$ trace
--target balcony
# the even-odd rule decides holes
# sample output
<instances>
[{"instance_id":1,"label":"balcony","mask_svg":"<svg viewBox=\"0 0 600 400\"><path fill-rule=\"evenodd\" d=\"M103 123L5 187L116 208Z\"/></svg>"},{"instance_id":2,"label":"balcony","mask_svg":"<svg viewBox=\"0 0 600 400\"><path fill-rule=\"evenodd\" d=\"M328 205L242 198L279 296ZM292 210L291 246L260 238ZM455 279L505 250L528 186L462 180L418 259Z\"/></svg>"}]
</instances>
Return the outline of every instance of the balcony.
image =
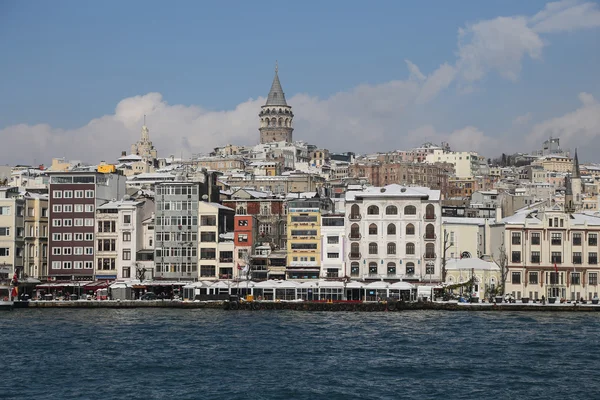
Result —
<instances>
[{"instance_id":1,"label":"balcony","mask_svg":"<svg viewBox=\"0 0 600 400\"><path fill-rule=\"evenodd\" d=\"M356 214L354 215L350 215L349 218L350 221L359 221L361 220L361 216L360 214Z\"/></svg>"},{"instance_id":2,"label":"balcony","mask_svg":"<svg viewBox=\"0 0 600 400\"><path fill-rule=\"evenodd\" d=\"M426 260L435 260L437 256L436 255L435 253L425 253L423 257Z\"/></svg>"},{"instance_id":3,"label":"balcony","mask_svg":"<svg viewBox=\"0 0 600 400\"><path fill-rule=\"evenodd\" d=\"M424 217L424 220L427 221L434 221L436 220L436 216L434 215L428 214L430 215L426 214Z\"/></svg>"},{"instance_id":4,"label":"balcony","mask_svg":"<svg viewBox=\"0 0 600 400\"><path fill-rule=\"evenodd\" d=\"M361 253L351 253L353 252L349 253L349 259L352 260L357 260L361 259Z\"/></svg>"},{"instance_id":5,"label":"balcony","mask_svg":"<svg viewBox=\"0 0 600 400\"><path fill-rule=\"evenodd\" d=\"M219 258L219 262L222 263L231 263L233 262L233 258Z\"/></svg>"},{"instance_id":6,"label":"balcony","mask_svg":"<svg viewBox=\"0 0 600 400\"><path fill-rule=\"evenodd\" d=\"M423 237L425 241L435 241L437 237L436 234L425 234Z\"/></svg>"},{"instance_id":7,"label":"balcony","mask_svg":"<svg viewBox=\"0 0 600 400\"><path fill-rule=\"evenodd\" d=\"M361 239L361 234L359 233L351 233L349 237L350 240L353 241L357 241Z\"/></svg>"}]
</instances>

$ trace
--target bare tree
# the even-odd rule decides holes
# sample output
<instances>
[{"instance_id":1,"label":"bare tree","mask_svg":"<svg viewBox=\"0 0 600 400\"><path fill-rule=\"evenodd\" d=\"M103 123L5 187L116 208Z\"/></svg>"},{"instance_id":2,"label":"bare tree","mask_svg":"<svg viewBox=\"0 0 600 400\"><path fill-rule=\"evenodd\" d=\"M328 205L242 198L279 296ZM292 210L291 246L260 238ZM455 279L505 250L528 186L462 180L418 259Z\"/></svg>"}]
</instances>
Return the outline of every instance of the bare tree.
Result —
<instances>
[{"instance_id":1,"label":"bare tree","mask_svg":"<svg viewBox=\"0 0 600 400\"><path fill-rule=\"evenodd\" d=\"M502 295L506 294L505 293L505 289L508 273L508 259L505 248L504 243L499 247L499 253L498 260L494 260L500 268L501 276L501 286L500 290Z\"/></svg>"},{"instance_id":2,"label":"bare tree","mask_svg":"<svg viewBox=\"0 0 600 400\"><path fill-rule=\"evenodd\" d=\"M441 276L442 283L444 283L446 279L446 272L447 256L446 258L447 251L453 244L449 242L449 234L450 233L445 230L444 229L442 257Z\"/></svg>"}]
</instances>

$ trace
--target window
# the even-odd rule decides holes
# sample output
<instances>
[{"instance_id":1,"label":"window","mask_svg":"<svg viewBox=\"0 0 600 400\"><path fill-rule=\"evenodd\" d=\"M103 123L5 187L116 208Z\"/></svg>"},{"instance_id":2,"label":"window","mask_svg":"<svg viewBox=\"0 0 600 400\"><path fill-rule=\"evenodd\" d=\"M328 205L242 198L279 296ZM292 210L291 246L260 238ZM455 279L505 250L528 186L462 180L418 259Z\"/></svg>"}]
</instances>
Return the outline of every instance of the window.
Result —
<instances>
[{"instance_id":1,"label":"window","mask_svg":"<svg viewBox=\"0 0 600 400\"><path fill-rule=\"evenodd\" d=\"M11 207L9 206L0 206L0 215L7 215L5 216L11 215L10 210L11 212Z\"/></svg>"},{"instance_id":2,"label":"window","mask_svg":"<svg viewBox=\"0 0 600 400\"><path fill-rule=\"evenodd\" d=\"M540 243L540 233L538 232L533 232L531 236L531 244L534 245L539 245Z\"/></svg>"},{"instance_id":3,"label":"window","mask_svg":"<svg viewBox=\"0 0 600 400\"><path fill-rule=\"evenodd\" d=\"M581 233L573 233L572 239L573 241L573 245L576 246L581 246L582 241L582 237Z\"/></svg>"},{"instance_id":4,"label":"window","mask_svg":"<svg viewBox=\"0 0 600 400\"><path fill-rule=\"evenodd\" d=\"M598 260L597 256L597 252L589 252L588 255L588 263L591 264L597 264Z\"/></svg>"},{"instance_id":5,"label":"window","mask_svg":"<svg viewBox=\"0 0 600 400\"><path fill-rule=\"evenodd\" d=\"M129 249L123 249L122 254L122 259L125 260L131 260L131 250Z\"/></svg>"},{"instance_id":6,"label":"window","mask_svg":"<svg viewBox=\"0 0 600 400\"><path fill-rule=\"evenodd\" d=\"M521 233L517 232L512 232L512 242L510 242L514 245L520 245L521 243Z\"/></svg>"},{"instance_id":7,"label":"window","mask_svg":"<svg viewBox=\"0 0 600 400\"><path fill-rule=\"evenodd\" d=\"M390 275L396 275L396 264L392 262L391 262L387 264L387 274Z\"/></svg>"},{"instance_id":8,"label":"window","mask_svg":"<svg viewBox=\"0 0 600 400\"><path fill-rule=\"evenodd\" d=\"M534 263L540 263L540 252L538 251L532 251L531 254L531 262Z\"/></svg>"},{"instance_id":9,"label":"window","mask_svg":"<svg viewBox=\"0 0 600 400\"><path fill-rule=\"evenodd\" d=\"M53 207L53 212L57 213L62 212L62 205L58 204L54 204Z\"/></svg>"},{"instance_id":10,"label":"window","mask_svg":"<svg viewBox=\"0 0 600 400\"><path fill-rule=\"evenodd\" d=\"M213 248L201 248L200 251L200 259L205 260L212 260L216 259L216 250Z\"/></svg>"},{"instance_id":11,"label":"window","mask_svg":"<svg viewBox=\"0 0 600 400\"><path fill-rule=\"evenodd\" d=\"M561 245L562 243L562 234L560 233L552 233L551 236L551 244L554 245Z\"/></svg>"},{"instance_id":12,"label":"window","mask_svg":"<svg viewBox=\"0 0 600 400\"><path fill-rule=\"evenodd\" d=\"M83 233L75 233L74 236L74 240L77 241L83 241Z\"/></svg>"},{"instance_id":13,"label":"window","mask_svg":"<svg viewBox=\"0 0 600 400\"><path fill-rule=\"evenodd\" d=\"M92 190L86 190L85 193L85 197L88 198L94 198L94 191Z\"/></svg>"},{"instance_id":14,"label":"window","mask_svg":"<svg viewBox=\"0 0 600 400\"><path fill-rule=\"evenodd\" d=\"M549 279L550 284L554 285L559 284L559 281L560 273L552 272L550 272Z\"/></svg>"},{"instance_id":15,"label":"window","mask_svg":"<svg viewBox=\"0 0 600 400\"><path fill-rule=\"evenodd\" d=\"M75 261L74 264L74 269L82 269L83 267L83 262L81 261Z\"/></svg>"},{"instance_id":16,"label":"window","mask_svg":"<svg viewBox=\"0 0 600 400\"><path fill-rule=\"evenodd\" d=\"M512 283L515 284L520 284L521 282L521 273L519 272L512 272Z\"/></svg>"},{"instance_id":17,"label":"window","mask_svg":"<svg viewBox=\"0 0 600 400\"><path fill-rule=\"evenodd\" d=\"M82 190L77 190L75 191L74 192L75 198L83 198L84 196L84 191Z\"/></svg>"},{"instance_id":18,"label":"window","mask_svg":"<svg viewBox=\"0 0 600 400\"><path fill-rule=\"evenodd\" d=\"M65 190L63 193L63 197L66 198L72 198L73 196L73 191L69 190Z\"/></svg>"},{"instance_id":19,"label":"window","mask_svg":"<svg viewBox=\"0 0 600 400\"><path fill-rule=\"evenodd\" d=\"M370 255L374 255L378 254L378 247L377 243L373 242L372 242L370 243L369 244L369 253Z\"/></svg>"},{"instance_id":20,"label":"window","mask_svg":"<svg viewBox=\"0 0 600 400\"><path fill-rule=\"evenodd\" d=\"M407 215L416 215L416 207L411 205L404 207L404 214Z\"/></svg>"},{"instance_id":21,"label":"window","mask_svg":"<svg viewBox=\"0 0 600 400\"><path fill-rule=\"evenodd\" d=\"M201 225L204 226L216 226L216 217L214 216L201 216Z\"/></svg>"},{"instance_id":22,"label":"window","mask_svg":"<svg viewBox=\"0 0 600 400\"><path fill-rule=\"evenodd\" d=\"M414 235L415 233L415 228L413 224L409 224L407 225L406 226L406 235Z\"/></svg>"},{"instance_id":23,"label":"window","mask_svg":"<svg viewBox=\"0 0 600 400\"><path fill-rule=\"evenodd\" d=\"M64 219L63 222L63 226L67 227L71 227L73 222L73 220L71 219Z\"/></svg>"},{"instance_id":24,"label":"window","mask_svg":"<svg viewBox=\"0 0 600 400\"><path fill-rule=\"evenodd\" d=\"M571 272L571 284L576 285L580 285L580 273L578 272Z\"/></svg>"},{"instance_id":25,"label":"window","mask_svg":"<svg viewBox=\"0 0 600 400\"><path fill-rule=\"evenodd\" d=\"M63 261L63 264L62 265L63 269L71 269L72 263L69 261Z\"/></svg>"},{"instance_id":26,"label":"window","mask_svg":"<svg viewBox=\"0 0 600 400\"><path fill-rule=\"evenodd\" d=\"M62 220L60 219L53 219L52 222L52 226L55 227L61 227L62 225Z\"/></svg>"},{"instance_id":27,"label":"window","mask_svg":"<svg viewBox=\"0 0 600 400\"><path fill-rule=\"evenodd\" d=\"M54 190L53 193L53 198L62 198L62 191L56 190Z\"/></svg>"},{"instance_id":28,"label":"window","mask_svg":"<svg viewBox=\"0 0 600 400\"><path fill-rule=\"evenodd\" d=\"M396 244L391 242L387 244L387 254L390 255L395 255L396 253Z\"/></svg>"},{"instance_id":29,"label":"window","mask_svg":"<svg viewBox=\"0 0 600 400\"><path fill-rule=\"evenodd\" d=\"M131 276L130 267L123 267L122 270L122 274L123 278L130 278Z\"/></svg>"},{"instance_id":30,"label":"window","mask_svg":"<svg viewBox=\"0 0 600 400\"><path fill-rule=\"evenodd\" d=\"M52 240L55 241L61 241L61 234L59 233L53 233L52 236Z\"/></svg>"},{"instance_id":31,"label":"window","mask_svg":"<svg viewBox=\"0 0 600 400\"><path fill-rule=\"evenodd\" d=\"M63 247L62 252L63 250L63 255L71 255L72 253L72 248L70 247Z\"/></svg>"},{"instance_id":32,"label":"window","mask_svg":"<svg viewBox=\"0 0 600 400\"><path fill-rule=\"evenodd\" d=\"M597 237L598 237L596 233L590 233L588 236L588 245L591 246L596 246L598 242L597 241Z\"/></svg>"},{"instance_id":33,"label":"window","mask_svg":"<svg viewBox=\"0 0 600 400\"><path fill-rule=\"evenodd\" d=\"M538 284L538 272L529 272L529 284Z\"/></svg>"},{"instance_id":34,"label":"window","mask_svg":"<svg viewBox=\"0 0 600 400\"><path fill-rule=\"evenodd\" d=\"M92 204L86 204L85 207L85 212L94 212L94 205Z\"/></svg>"},{"instance_id":35,"label":"window","mask_svg":"<svg viewBox=\"0 0 600 400\"><path fill-rule=\"evenodd\" d=\"M93 262L91 261L85 261L84 264L84 268L87 269L92 269L93 267Z\"/></svg>"},{"instance_id":36,"label":"window","mask_svg":"<svg viewBox=\"0 0 600 400\"><path fill-rule=\"evenodd\" d=\"M435 273L435 266L433 265L427 265L426 268L426 275L434 275Z\"/></svg>"},{"instance_id":37,"label":"window","mask_svg":"<svg viewBox=\"0 0 600 400\"><path fill-rule=\"evenodd\" d=\"M561 252L552 252L551 255L551 261L554 265L554 263L558 264L562 263L562 256Z\"/></svg>"},{"instance_id":38,"label":"window","mask_svg":"<svg viewBox=\"0 0 600 400\"><path fill-rule=\"evenodd\" d=\"M44 217L48 217L48 209L46 208L42 208L41 211L41 216Z\"/></svg>"},{"instance_id":39,"label":"window","mask_svg":"<svg viewBox=\"0 0 600 400\"><path fill-rule=\"evenodd\" d=\"M368 215L379 215L379 208L377 206L373 205L372 205L368 207L367 212Z\"/></svg>"},{"instance_id":40,"label":"window","mask_svg":"<svg viewBox=\"0 0 600 400\"><path fill-rule=\"evenodd\" d=\"M415 268L414 263L410 262L406 264L406 274L409 275L413 275L415 272Z\"/></svg>"},{"instance_id":41,"label":"window","mask_svg":"<svg viewBox=\"0 0 600 400\"><path fill-rule=\"evenodd\" d=\"M88 255L92 255L94 254L93 249L93 247L85 247L85 254Z\"/></svg>"},{"instance_id":42,"label":"window","mask_svg":"<svg viewBox=\"0 0 600 400\"><path fill-rule=\"evenodd\" d=\"M520 263L521 261L521 252L519 251L513 251L512 254L512 262L515 263Z\"/></svg>"},{"instance_id":43,"label":"window","mask_svg":"<svg viewBox=\"0 0 600 400\"><path fill-rule=\"evenodd\" d=\"M216 269L214 265L208 265L210 266L203 265L201 266L200 267L200 276L203 277L214 277L216 274Z\"/></svg>"},{"instance_id":44,"label":"window","mask_svg":"<svg viewBox=\"0 0 600 400\"><path fill-rule=\"evenodd\" d=\"M61 250L63 250L59 247L53 247L52 250L52 254L55 255L61 255Z\"/></svg>"},{"instance_id":45,"label":"window","mask_svg":"<svg viewBox=\"0 0 600 400\"><path fill-rule=\"evenodd\" d=\"M370 224L369 227L369 235L377 235L377 230L378 232L377 225L375 224Z\"/></svg>"},{"instance_id":46,"label":"window","mask_svg":"<svg viewBox=\"0 0 600 400\"><path fill-rule=\"evenodd\" d=\"M85 241L91 241L95 240L93 238L93 233L85 233Z\"/></svg>"},{"instance_id":47,"label":"window","mask_svg":"<svg viewBox=\"0 0 600 400\"><path fill-rule=\"evenodd\" d=\"M351 220L355 220L360 218L360 213L359 206L355 204L351 206L350 218Z\"/></svg>"},{"instance_id":48,"label":"window","mask_svg":"<svg viewBox=\"0 0 600 400\"><path fill-rule=\"evenodd\" d=\"M94 226L94 219L92 218L86 218L84 222L85 224L85 226ZM114 232L114 231L115 230L111 231Z\"/></svg>"},{"instance_id":49,"label":"window","mask_svg":"<svg viewBox=\"0 0 600 400\"><path fill-rule=\"evenodd\" d=\"M407 243L406 246L406 254L409 255L414 255L415 253L415 247L414 243Z\"/></svg>"},{"instance_id":50,"label":"window","mask_svg":"<svg viewBox=\"0 0 600 400\"><path fill-rule=\"evenodd\" d=\"M436 238L435 232L435 228L433 224L427 224L425 231L425 239L429 239L431 240Z\"/></svg>"},{"instance_id":51,"label":"window","mask_svg":"<svg viewBox=\"0 0 600 400\"><path fill-rule=\"evenodd\" d=\"M377 263L373 262L369 263L369 275L376 275L378 271L377 270Z\"/></svg>"},{"instance_id":52,"label":"window","mask_svg":"<svg viewBox=\"0 0 600 400\"><path fill-rule=\"evenodd\" d=\"M123 241L126 242L130 242L131 240L131 232L123 232Z\"/></svg>"},{"instance_id":53,"label":"window","mask_svg":"<svg viewBox=\"0 0 600 400\"><path fill-rule=\"evenodd\" d=\"M391 205L386 207L386 215L396 215L398 214L398 210L396 206Z\"/></svg>"},{"instance_id":54,"label":"window","mask_svg":"<svg viewBox=\"0 0 600 400\"><path fill-rule=\"evenodd\" d=\"M327 239L327 244L339 244L339 237L337 236L328 236Z\"/></svg>"},{"instance_id":55,"label":"window","mask_svg":"<svg viewBox=\"0 0 600 400\"><path fill-rule=\"evenodd\" d=\"M387 225L387 234L390 235L395 235L396 233L396 225L392 223Z\"/></svg>"},{"instance_id":56,"label":"window","mask_svg":"<svg viewBox=\"0 0 600 400\"><path fill-rule=\"evenodd\" d=\"M80 218L75 218L74 221L74 226L80 227L84 225L84 219Z\"/></svg>"},{"instance_id":57,"label":"window","mask_svg":"<svg viewBox=\"0 0 600 400\"><path fill-rule=\"evenodd\" d=\"M83 247L74 247L73 249L74 255L83 255Z\"/></svg>"},{"instance_id":58,"label":"window","mask_svg":"<svg viewBox=\"0 0 600 400\"><path fill-rule=\"evenodd\" d=\"M75 204L75 208L74 209L76 213L79 213L84 211L84 207L83 204Z\"/></svg>"},{"instance_id":59,"label":"window","mask_svg":"<svg viewBox=\"0 0 600 400\"><path fill-rule=\"evenodd\" d=\"M238 226L248 226L248 220L238 220Z\"/></svg>"},{"instance_id":60,"label":"window","mask_svg":"<svg viewBox=\"0 0 600 400\"><path fill-rule=\"evenodd\" d=\"M335 259L339 258L339 253L327 253L327 258L330 259Z\"/></svg>"},{"instance_id":61,"label":"window","mask_svg":"<svg viewBox=\"0 0 600 400\"><path fill-rule=\"evenodd\" d=\"M239 234L238 237L238 242L245 242L243 243L248 242L248 235L246 234Z\"/></svg>"},{"instance_id":62,"label":"window","mask_svg":"<svg viewBox=\"0 0 600 400\"><path fill-rule=\"evenodd\" d=\"M351 264L351 276L354 277L358 277L359 275L359 263L354 262L352 263Z\"/></svg>"},{"instance_id":63,"label":"window","mask_svg":"<svg viewBox=\"0 0 600 400\"><path fill-rule=\"evenodd\" d=\"M130 224L131 222L131 215L127 214L123 215L123 223L126 224ZM87 206L86 207L87 209Z\"/></svg>"},{"instance_id":64,"label":"window","mask_svg":"<svg viewBox=\"0 0 600 400\"><path fill-rule=\"evenodd\" d=\"M0 236L10 236L10 228L8 227L0 227Z\"/></svg>"},{"instance_id":65,"label":"window","mask_svg":"<svg viewBox=\"0 0 600 400\"><path fill-rule=\"evenodd\" d=\"M598 285L598 273L595 272L591 273L593 272L589 273L589 285L594 285L592 286Z\"/></svg>"},{"instance_id":66,"label":"window","mask_svg":"<svg viewBox=\"0 0 600 400\"><path fill-rule=\"evenodd\" d=\"M582 253L580 252L573 252L572 256L573 258L573 264L582 264Z\"/></svg>"},{"instance_id":67,"label":"window","mask_svg":"<svg viewBox=\"0 0 600 400\"><path fill-rule=\"evenodd\" d=\"M51 265L52 267L52 269L61 269L62 263L59 261L53 261Z\"/></svg>"}]
</instances>

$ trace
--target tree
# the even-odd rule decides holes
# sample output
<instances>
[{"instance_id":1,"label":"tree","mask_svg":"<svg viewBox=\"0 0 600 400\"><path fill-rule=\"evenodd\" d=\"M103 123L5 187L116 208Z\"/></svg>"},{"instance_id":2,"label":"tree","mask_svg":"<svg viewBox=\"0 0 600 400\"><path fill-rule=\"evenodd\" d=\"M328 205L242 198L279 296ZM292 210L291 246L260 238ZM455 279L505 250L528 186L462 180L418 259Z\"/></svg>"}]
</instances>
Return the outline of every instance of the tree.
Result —
<instances>
[{"instance_id":1,"label":"tree","mask_svg":"<svg viewBox=\"0 0 600 400\"><path fill-rule=\"evenodd\" d=\"M441 276L442 282L443 284L446 280L446 272L447 256L446 258L447 251L452 245L453 244L449 242L449 232L446 231L448 230L444 230L443 245L442 256L442 260Z\"/></svg>"},{"instance_id":2,"label":"tree","mask_svg":"<svg viewBox=\"0 0 600 400\"><path fill-rule=\"evenodd\" d=\"M494 260L500 268L501 276L501 285L500 292L503 296L505 293L505 289L508 273L508 259L505 248L503 243L499 248L499 254L498 261Z\"/></svg>"}]
</instances>

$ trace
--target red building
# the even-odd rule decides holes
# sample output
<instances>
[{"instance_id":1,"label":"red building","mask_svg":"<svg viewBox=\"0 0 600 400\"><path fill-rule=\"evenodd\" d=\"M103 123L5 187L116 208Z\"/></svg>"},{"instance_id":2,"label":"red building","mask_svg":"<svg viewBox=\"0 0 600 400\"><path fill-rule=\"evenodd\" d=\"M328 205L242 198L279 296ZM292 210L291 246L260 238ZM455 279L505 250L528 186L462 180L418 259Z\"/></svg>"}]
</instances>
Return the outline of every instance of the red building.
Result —
<instances>
[{"instance_id":1,"label":"red building","mask_svg":"<svg viewBox=\"0 0 600 400\"><path fill-rule=\"evenodd\" d=\"M250 256L252 255L258 230L257 218L252 215L234 215L234 265L238 268L244 268L247 264Z\"/></svg>"}]
</instances>

